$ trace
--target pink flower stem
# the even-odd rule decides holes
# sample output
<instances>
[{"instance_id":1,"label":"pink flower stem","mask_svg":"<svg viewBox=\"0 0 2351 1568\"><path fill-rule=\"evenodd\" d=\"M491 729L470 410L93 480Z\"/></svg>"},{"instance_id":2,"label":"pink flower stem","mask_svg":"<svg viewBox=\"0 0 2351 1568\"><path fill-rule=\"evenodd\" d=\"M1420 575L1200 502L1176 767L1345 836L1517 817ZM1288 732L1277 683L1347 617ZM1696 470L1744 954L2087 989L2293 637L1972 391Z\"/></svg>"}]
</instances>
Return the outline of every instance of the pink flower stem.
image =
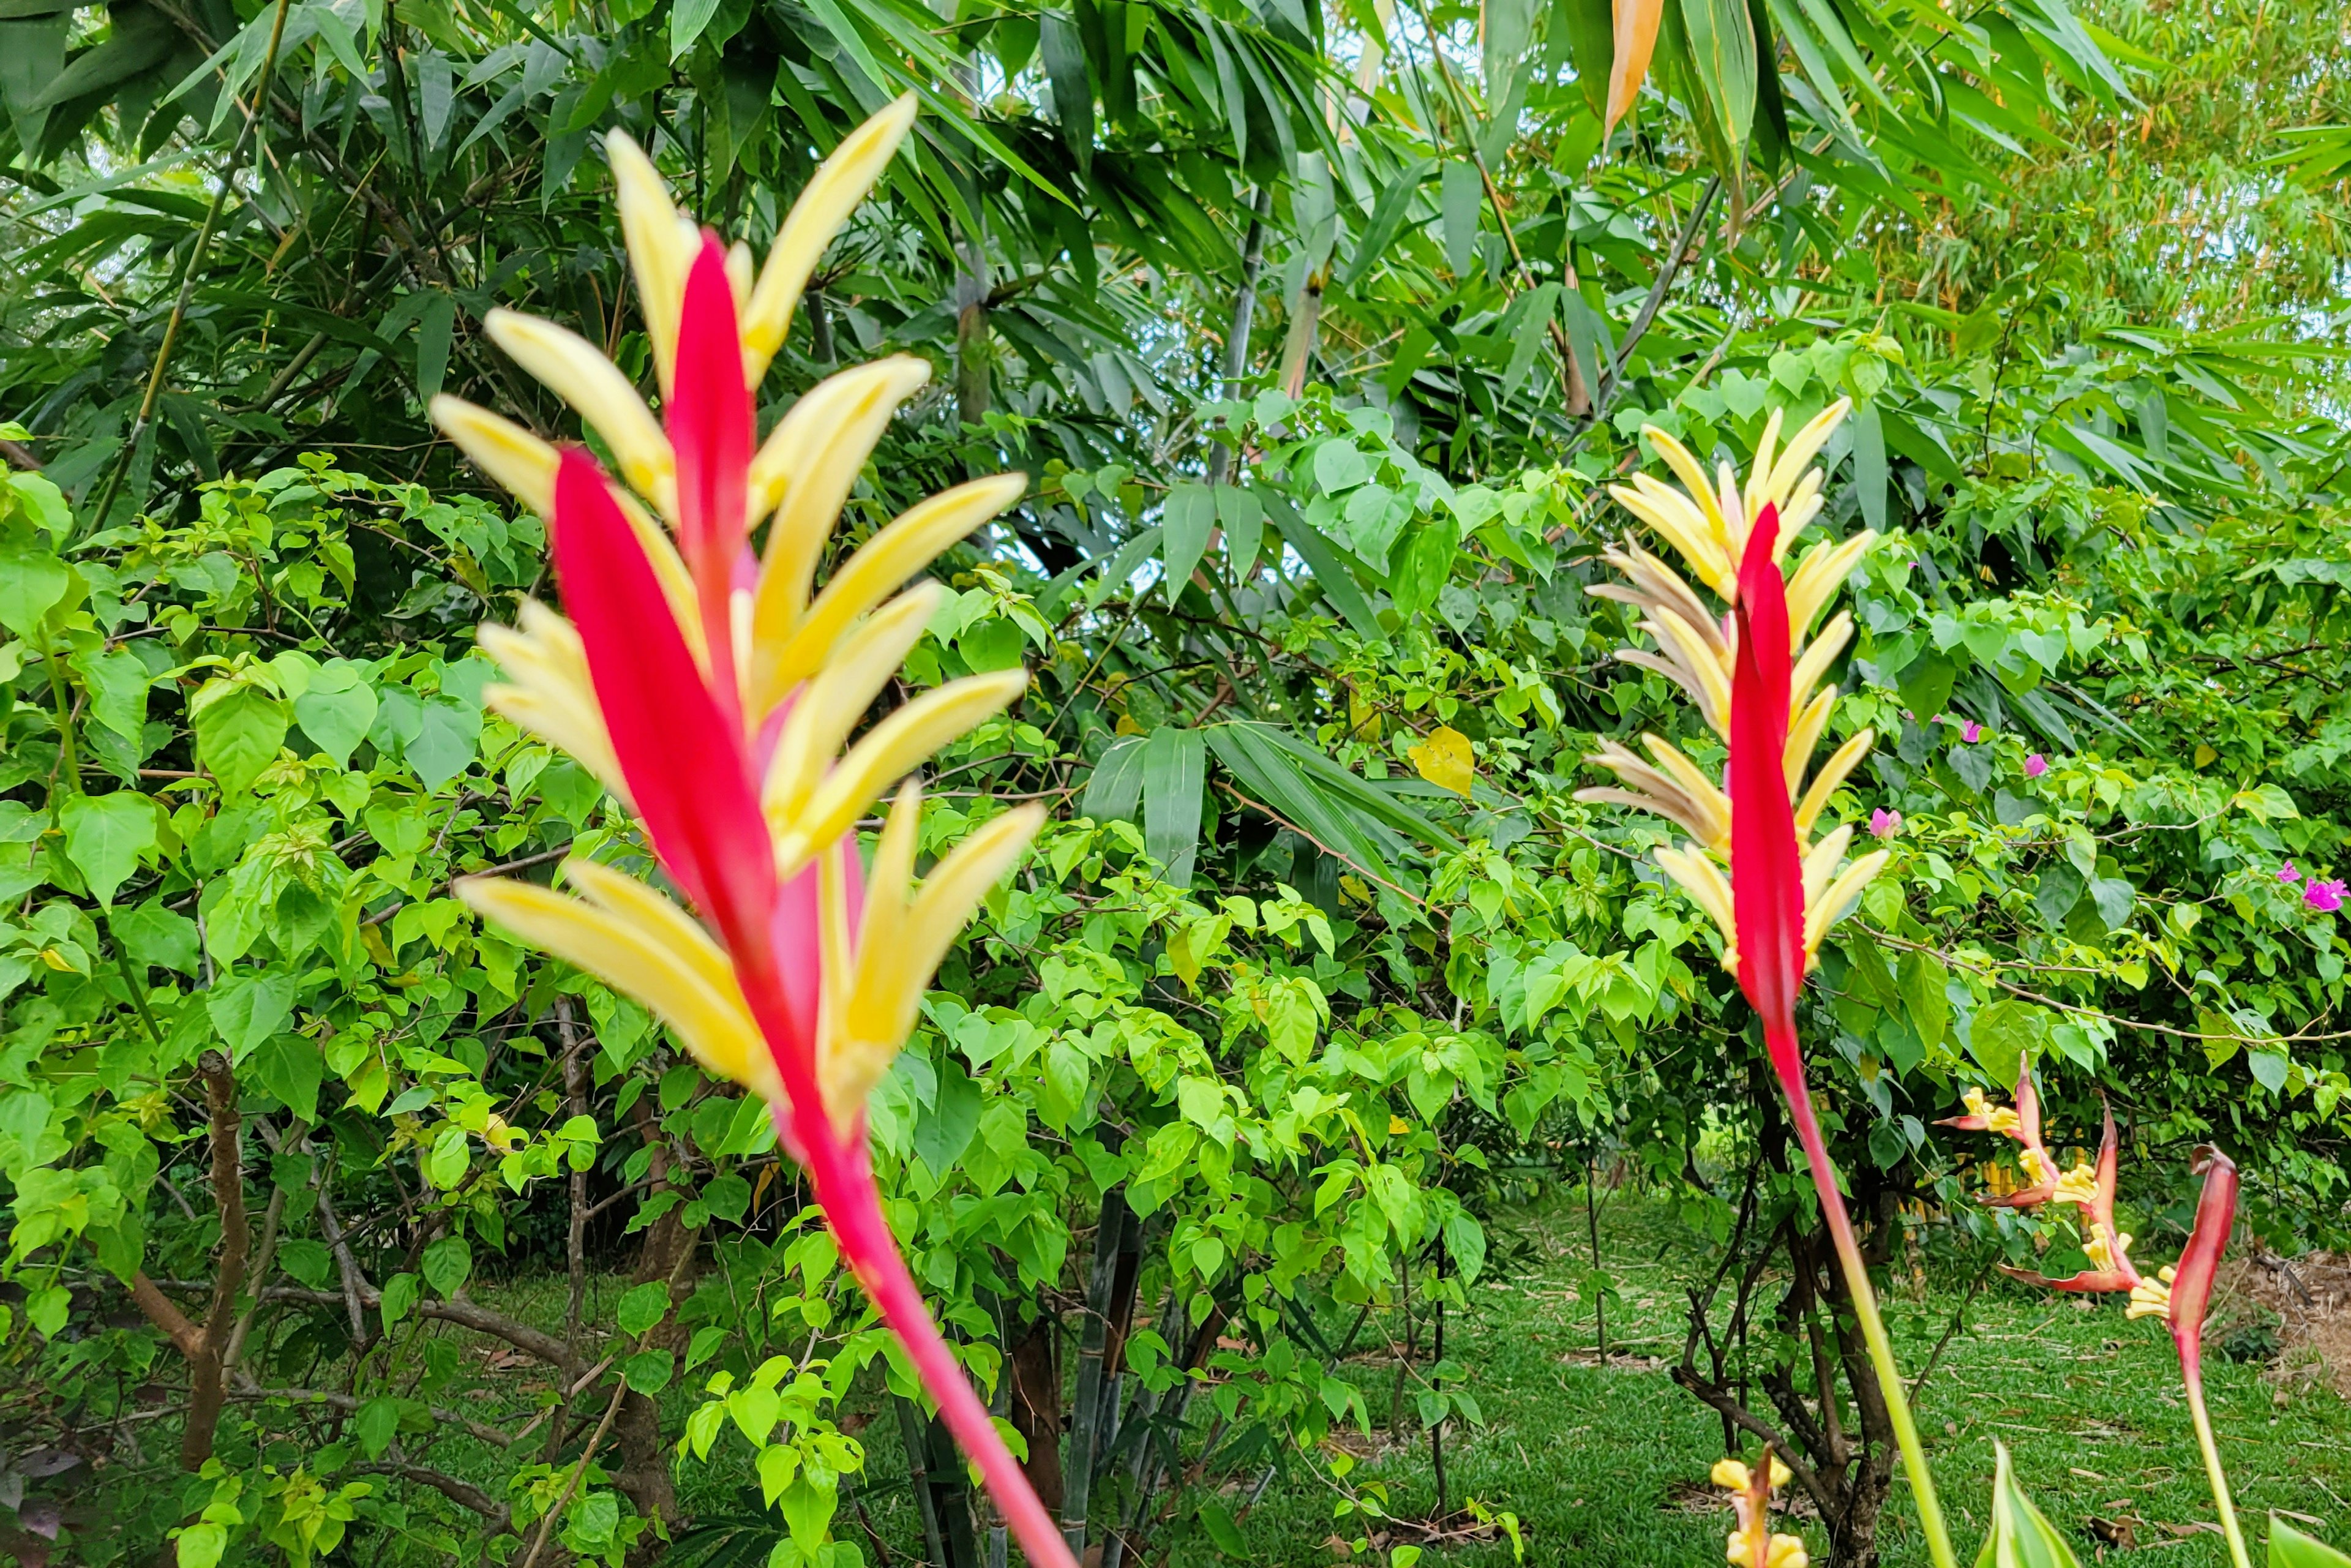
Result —
<instances>
[{"instance_id":1,"label":"pink flower stem","mask_svg":"<svg viewBox=\"0 0 2351 1568\"><path fill-rule=\"evenodd\" d=\"M2239 1524L2228 1481L2223 1470L2209 1414L2200 1376L2200 1330L2197 1336L2175 1335L2183 1381L2187 1392L2192 1422L2234 1568L2251 1568L2250 1555Z\"/></svg>"},{"instance_id":2,"label":"pink flower stem","mask_svg":"<svg viewBox=\"0 0 2351 1568\"><path fill-rule=\"evenodd\" d=\"M1774 1026L1766 1019L1767 1044L1809 1165L1824 1220L1841 1264L1901 1452L1935 1568L1955 1568L1956 1562L1938 1500L1907 1398L1906 1385L1876 1305L1866 1268L1859 1249L1810 1098L1792 1022Z\"/></svg>"},{"instance_id":3,"label":"pink flower stem","mask_svg":"<svg viewBox=\"0 0 2351 1568\"><path fill-rule=\"evenodd\" d=\"M848 1264L890 1330L898 1337L959 1446L978 1464L986 1482L1032 1568L1077 1568L1057 1524L1044 1507L931 1318L883 1215L879 1197L862 1145L848 1146L828 1127L809 1142L809 1166L816 1196Z\"/></svg>"}]
</instances>

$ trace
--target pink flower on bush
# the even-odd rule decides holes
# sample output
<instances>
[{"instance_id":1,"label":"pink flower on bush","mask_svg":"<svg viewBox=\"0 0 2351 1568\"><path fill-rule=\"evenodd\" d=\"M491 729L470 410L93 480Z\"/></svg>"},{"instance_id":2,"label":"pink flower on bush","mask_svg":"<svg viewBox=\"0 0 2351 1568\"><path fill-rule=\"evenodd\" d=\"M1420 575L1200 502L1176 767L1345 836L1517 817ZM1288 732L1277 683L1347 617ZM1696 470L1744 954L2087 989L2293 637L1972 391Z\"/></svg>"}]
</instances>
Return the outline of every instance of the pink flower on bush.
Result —
<instances>
[{"instance_id":1,"label":"pink flower on bush","mask_svg":"<svg viewBox=\"0 0 2351 1568\"><path fill-rule=\"evenodd\" d=\"M2292 862L2288 861L2283 863L2276 874L2279 881L2285 883L2294 883L2298 882L2301 874Z\"/></svg>"},{"instance_id":2,"label":"pink flower on bush","mask_svg":"<svg viewBox=\"0 0 2351 1568\"><path fill-rule=\"evenodd\" d=\"M1970 719L1962 721L1961 737L1964 743L1974 744L1981 737L1982 727L1979 722Z\"/></svg>"},{"instance_id":3,"label":"pink flower on bush","mask_svg":"<svg viewBox=\"0 0 2351 1568\"><path fill-rule=\"evenodd\" d=\"M2308 908L2315 912L2333 913L2343 907L2346 885L2343 879L2323 880L2314 878L2305 890L2304 901Z\"/></svg>"},{"instance_id":4,"label":"pink flower on bush","mask_svg":"<svg viewBox=\"0 0 2351 1568\"><path fill-rule=\"evenodd\" d=\"M1867 829L1873 836L1881 840L1890 839L1900 831L1902 824L1901 813L1879 808L1873 810Z\"/></svg>"},{"instance_id":5,"label":"pink flower on bush","mask_svg":"<svg viewBox=\"0 0 2351 1568\"><path fill-rule=\"evenodd\" d=\"M2029 779L2039 779L2046 773L2049 766L2044 757L2036 752L2027 758L2024 767L2024 772Z\"/></svg>"}]
</instances>

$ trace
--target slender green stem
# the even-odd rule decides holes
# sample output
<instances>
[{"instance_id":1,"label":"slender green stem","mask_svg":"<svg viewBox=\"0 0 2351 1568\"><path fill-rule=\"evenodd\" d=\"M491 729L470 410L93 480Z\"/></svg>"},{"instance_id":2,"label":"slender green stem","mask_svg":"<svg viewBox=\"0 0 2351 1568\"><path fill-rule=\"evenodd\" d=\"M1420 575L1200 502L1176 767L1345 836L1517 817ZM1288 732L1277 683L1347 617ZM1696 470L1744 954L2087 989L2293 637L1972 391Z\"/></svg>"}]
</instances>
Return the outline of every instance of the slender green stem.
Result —
<instances>
[{"instance_id":1,"label":"slender green stem","mask_svg":"<svg viewBox=\"0 0 2351 1568\"><path fill-rule=\"evenodd\" d=\"M2184 1344L2181 1357L2183 1379L2189 1399L2192 1421L2234 1568L2251 1568L2249 1552L2241 1530L2227 1478L2222 1468L2201 1385L2199 1356Z\"/></svg>"},{"instance_id":2,"label":"slender green stem","mask_svg":"<svg viewBox=\"0 0 2351 1568\"><path fill-rule=\"evenodd\" d=\"M1876 1302L1873 1290L1801 1074L1783 1081L1825 1219L1844 1275L1901 1452L1935 1568L1956 1568L1956 1561L1930 1472L1907 1402L1906 1385ZM2248 1568L2241 1559L2236 1568Z\"/></svg>"}]
</instances>

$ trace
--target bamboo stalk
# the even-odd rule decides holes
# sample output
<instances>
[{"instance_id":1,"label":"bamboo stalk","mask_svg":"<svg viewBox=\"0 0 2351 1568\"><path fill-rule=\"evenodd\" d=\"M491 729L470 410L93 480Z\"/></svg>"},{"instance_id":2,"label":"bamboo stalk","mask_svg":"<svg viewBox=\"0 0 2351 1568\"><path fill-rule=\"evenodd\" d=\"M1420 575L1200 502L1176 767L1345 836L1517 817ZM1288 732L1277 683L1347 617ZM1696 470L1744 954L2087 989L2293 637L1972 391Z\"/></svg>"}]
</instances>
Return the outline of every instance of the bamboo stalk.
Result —
<instances>
[{"instance_id":1,"label":"bamboo stalk","mask_svg":"<svg viewBox=\"0 0 2351 1568\"><path fill-rule=\"evenodd\" d=\"M1091 1491L1101 1432L1106 1376L1104 1355L1109 1335L1109 1319L1125 1233L1134 1222L1122 1186L1113 1186L1103 1196L1099 1212L1084 1322L1081 1330L1071 1429L1064 1469L1064 1494L1061 1518L1064 1541L1074 1556L1082 1557L1086 1543Z\"/></svg>"}]
</instances>

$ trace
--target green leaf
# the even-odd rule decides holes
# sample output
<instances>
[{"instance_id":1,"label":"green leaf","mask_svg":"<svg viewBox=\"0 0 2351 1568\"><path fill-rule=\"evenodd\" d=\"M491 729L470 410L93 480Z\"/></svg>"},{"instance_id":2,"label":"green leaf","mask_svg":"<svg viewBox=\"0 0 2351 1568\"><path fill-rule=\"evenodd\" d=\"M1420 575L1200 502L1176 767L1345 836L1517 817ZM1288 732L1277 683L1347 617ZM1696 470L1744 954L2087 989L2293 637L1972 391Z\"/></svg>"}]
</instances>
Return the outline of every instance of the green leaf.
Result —
<instances>
[{"instance_id":1,"label":"green leaf","mask_svg":"<svg viewBox=\"0 0 2351 1568\"><path fill-rule=\"evenodd\" d=\"M471 1249L465 1237L453 1234L441 1237L424 1249L420 1264L423 1280L444 1298L454 1296L470 1276L472 1266Z\"/></svg>"},{"instance_id":2,"label":"green leaf","mask_svg":"<svg viewBox=\"0 0 2351 1568\"><path fill-rule=\"evenodd\" d=\"M92 649L75 653L69 663L81 676L89 695L89 715L96 723L135 743L142 738L151 676L144 660L126 647L108 652Z\"/></svg>"},{"instance_id":3,"label":"green leaf","mask_svg":"<svg viewBox=\"0 0 2351 1568\"><path fill-rule=\"evenodd\" d=\"M260 1087L281 1101L290 1112L308 1124L317 1120L317 1098L324 1075L324 1057L315 1042L298 1034L281 1032L270 1035L254 1053L250 1064L252 1075Z\"/></svg>"},{"instance_id":4,"label":"green leaf","mask_svg":"<svg viewBox=\"0 0 2351 1568\"><path fill-rule=\"evenodd\" d=\"M1162 726L1146 739L1142 755L1142 791L1145 852L1164 867L1164 879L1178 888L1190 886L1201 831L1206 741L1200 730Z\"/></svg>"},{"instance_id":5,"label":"green leaf","mask_svg":"<svg viewBox=\"0 0 2351 1568\"><path fill-rule=\"evenodd\" d=\"M616 1322L623 1333L632 1337L643 1335L660 1322L669 1311L672 1302L667 1281L655 1281L636 1287L622 1296L616 1311Z\"/></svg>"},{"instance_id":6,"label":"green leaf","mask_svg":"<svg viewBox=\"0 0 2351 1568\"><path fill-rule=\"evenodd\" d=\"M1216 494L1206 485L1180 482L1171 488L1164 507L1163 538L1165 570L1164 584L1166 599L1171 605L1179 599L1207 550L1217 511Z\"/></svg>"},{"instance_id":7,"label":"green leaf","mask_svg":"<svg viewBox=\"0 0 2351 1568\"><path fill-rule=\"evenodd\" d=\"M367 1458L373 1459L381 1456L397 1435L401 1413L401 1401L392 1396L381 1396L366 1402L353 1416L352 1430Z\"/></svg>"},{"instance_id":8,"label":"green leaf","mask_svg":"<svg viewBox=\"0 0 2351 1568\"><path fill-rule=\"evenodd\" d=\"M291 1013L295 992L295 979L283 972L266 970L225 978L207 992L207 1007L213 1024L234 1061L239 1061L284 1026Z\"/></svg>"},{"instance_id":9,"label":"green leaf","mask_svg":"<svg viewBox=\"0 0 2351 1568\"><path fill-rule=\"evenodd\" d=\"M420 1282L415 1273L402 1272L394 1275L386 1281L381 1291L380 1307L383 1326L387 1332L413 1309L420 1293Z\"/></svg>"},{"instance_id":10,"label":"green leaf","mask_svg":"<svg viewBox=\"0 0 2351 1568\"><path fill-rule=\"evenodd\" d=\"M293 716L308 740L339 768L348 766L350 757L373 724L379 706L375 691L367 683L365 666L338 659L320 665L307 690L293 702Z\"/></svg>"},{"instance_id":11,"label":"green leaf","mask_svg":"<svg viewBox=\"0 0 2351 1568\"><path fill-rule=\"evenodd\" d=\"M218 782L225 794L243 794L266 768L277 759L288 727L288 715L283 702L242 677L210 681L195 696L191 710L199 759Z\"/></svg>"},{"instance_id":12,"label":"green leaf","mask_svg":"<svg viewBox=\"0 0 2351 1568\"><path fill-rule=\"evenodd\" d=\"M675 1358L674 1352L663 1350L649 1350L628 1357L622 1364L623 1378L633 1392L648 1396L657 1394L669 1384L674 1369Z\"/></svg>"},{"instance_id":13,"label":"green leaf","mask_svg":"<svg viewBox=\"0 0 2351 1568\"><path fill-rule=\"evenodd\" d=\"M2017 1082L2027 1055L2037 1054L2046 1030L2047 1014L2043 1009L2011 998L1994 1002L1975 1012L1970 1033L1970 1051L1996 1087L2012 1085Z\"/></svg>"},{"instance_id":14,"label":"green leaf","mask_svg":"<svg viewBox=\"0 0 2351 1568\"><path fill-rule=\"evenodd\" d=\"M428 790L437 790L469 768L475 757L483 723L480 708L445 692L427 698L423 703L421 730L407 745L404 756Z\"/></svg>"},{"instance_id":15,"label":"green leaf","mask_svg":"<svg viewBox=\"0 0 2351 1568\"><path fill-rule=\"evenodd\" d=\"M1878 409L1875 402L1865 402L1856 409L1854 418L1853 449L1855 492L1865 526L1880 532L1886 528L1888 473L1883 426Z\"/></svg>"},{"instance_id":16,"label":"green leaf","mask_svg":"<svg viewBox=\"0 0 2351 1568\"><path fill-rule=\"evenodd\" d=\"M1114 740L1092 769L1081 807L1081 814L1098 822L1134 819L1141 795L1144 739L1137 736L1125 736Z\"/></svg>"},{"instance_id":17,"label":"green leaf","mask_svg":"<svg viewBox=\"0 0 2351 1568\"><path fill-rule=\"evenodd\" d=\"M2061 1531L2034 1506L2015 1480L2011 1459L2004 1444L1996 1443L1996 1474L1993 1489L1991 1525L1975 1568L2079 1568L2078 1561Z\"/></svg>"},{"instance_id":18,"label":"green leaf","mask_svg":"<svg viewBox=\"0 0 2351 1568\"><path fill-rule=\"evenodd\" d=\"M2268 1568L2351 1568L2351 1556L2283 1522L2273 1514L2268 1546Z\"/></svg>"},{"instance_id":19,"label":"green leaf","mask_svg":"<svg viewBox=\"0 0 2351 1568\"><path fill-rule=\"evenodd\" d=\"M1261 496L1282 537L1306 564L1331 605L1366 643L1384 643L1387 637L1370 604L1346 566L1337 547L1305 521L1287 500L1270 491Z\"/></svg>"},{"instance_id":20,"label":"green leaf","mask_svg":"<svg viewBox=\"0 0 2351 1568\"><path fill-rule=\"evenodd\" d=\"M1040 16L1040 48L1052 94L1054 116L1082 178L1090 178L1093 144L1093 93L1085 50L1077 26L1066 11L1047 11Z\"/></svg>"},{"instance_id":21,"label":"green leaf","mask_svg":"<svg viewBox=\"0 0 2351 1568\"><path fill-rule=\"evenodd\" d=\"M76 796L67 800L58 811L68 856L87 882L91 895L101 904L110 904L116 890L137 871L141 854L157 843L157 814L154 801L135 790L118 790L101 797Z\"/></svg>"},{"instance_id":22,"label":"green leaf","mask_svg":"<svg viewBox=\"0 0 2351 1568\"><path fill-rule=\"evenodd\" d=\"M1466 277L1474 259L1483 196L1482 183L1475 165L1458 159L1446 162L1441 173L1440 197L1441 228L1447 269L1457 277Z\"/></svg>"},{"instance_id":23,"label":"green leaf","mask_svg":"<svg viewBox=\"0 0 2351 1568\"><path fill-rule=\"evenodd\" d=\"M671 19L670 58L674 61L689 51L717 15L721 0L678 0L673 9Z\"/></svg>"},{"instance_id":24,"label":"green leaf","mask_svg":"<svg viewBox=\"0 0 2351 1568\"><path fill-rule=\"evenodd\" d=\"M69 568L30 531L13 528L0 538L0 624L19 637L37 642L44 619L66 596L72 581Z\"/></svg>"},{"instance_id":25,"label":"green leaf","mask_svg":"<svg viewBox=\"0 0 2351 1568\"><path fill-rule=\"evenodd\" d=\"M1236 587L1247 579L1256 564L1261 547L1264 519L1263 507L1254 493L1236 486L1221 485L1215 487L1216 514L1224 532L1224 548L1229 579Z\"/></svg>"},{"instance_id":26,"label":"green leaf","mask_svg":"<svg viewBox=\"0 0 2351 1568\"><path fill-rule=\"evenodd\" d=\"M1754 117L1757 86L1757 47L1751 21L1745 0L1678 0L1698 87L1728 145L1731 165L1719 171L1727 183L1735 183Z\"/></svg>"},{"instance_id":27,"label":"green leaf","mask_svg":"<svg viewBox=\"0 0 2351 1568\"><path fill-rule=\"evenodd\" d=\"M455 301L448 295L434 290L420 311L415 361L415 378L419 399L428 402L442 390L450 352L455 321Z\"/></svg>"},{"instance_id":28,"label":"green leaf","mask_svg":"<svg viewBox=\"0 0 2351 1568\"><path fill-rule=\"evenodd\" d=\"M110 930L136 965L167 967L184 975L195 975L201 967L195 922L169 909L160 896L136 907L114 911L109 917Z\"/></svg>"},{"instance_id":29,"label":"green leaf","mask_svg":"<svg viewBox=\"0 0 2351 1568\"><path fill-rule=\"evenodd\" d=\"M982 1109L982 1092L979 1083L967 1074L961 1061L950 1054L940 1067L933 1102L915 1126L912 1150L934 1176L943 1181L956 1168L977 1133Z\"/></svg>"},{"instance_id":30,"label":"green leaf","mask_svg":"<svg viewBox=\"0 0 2351 1568\"><path fill-rule=\"evenodd\" d=\"M1942 962L1932 955L1914 950L1904 955L1898 967L1897 987L1908 1020L1921 1040L1930 1050L1940 1042L1949 1026L1950 1007L1946 989L1949 973Z\"/></svg>"}]
</instances>

